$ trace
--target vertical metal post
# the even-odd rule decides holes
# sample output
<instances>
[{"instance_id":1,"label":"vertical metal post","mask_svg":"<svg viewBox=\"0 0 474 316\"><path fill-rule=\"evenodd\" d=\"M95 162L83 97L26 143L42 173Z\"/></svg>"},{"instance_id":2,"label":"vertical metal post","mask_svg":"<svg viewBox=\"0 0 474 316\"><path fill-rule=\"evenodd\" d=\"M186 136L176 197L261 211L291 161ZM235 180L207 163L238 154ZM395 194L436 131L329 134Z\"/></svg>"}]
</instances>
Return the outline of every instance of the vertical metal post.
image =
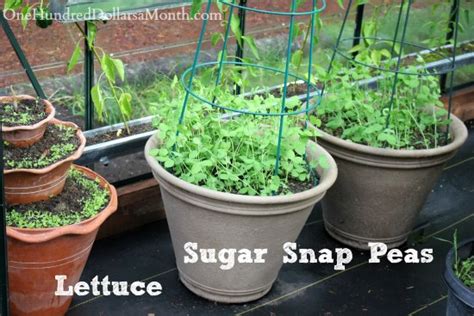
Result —
<instances>
[{"instance_id":1,"label":"vertical metal post","mask_svg":"<svg viewBox=\"0 0 474 316\"><path fill-rule=\"evenodd\" d=\"M246 28L245 30L246 20L246 10L241 8L239 8L238 15L239 16L241 32L242 36L245 36ZM235 61L238 62L242 62L244 55L244 41L242 40L240 44L241 45L237 44L236 56ZM240 6L246 7L247 5L247 0L240 0ZM241 93L241 86L237 86L236 89L235 94L238 94L237 95ZM240 73L242 73L242 70L239 70Z\"/></svg>"},{"instance_id":2,"label":"vertical metal post","mask_svg":"<svg viewBox=\"0 0 474 316\"><path fill-rule=\"evenodd\" d=\"M360 44L361 37L362 31L363 21L365 8L365 4L362 4L357 6L356 23L354 33L353 47L354 47ZM353 57L355 58L357 56L358 52L357 51L353 53Z\"/></svg>"},{"instance_id":3,"label":"vertical metal post","mask_svg":"<svg viewBox=\"0 0 474 316\"><path fill-rule=\"evenodd\" d=\"M460 10L460 0L453 0L452 7L451 5L449 24L448 32L446 38L446 44L450 44L450 43L453 38L455 34L455 30L457 27L456 22L457 24L456 19L459 14ZM447 74L442 74L440 80L440 84L441 92L443 93L447 92L446 86L447 82ZM454 45L453 50L455 51L456 47ZM450 73L453 77L454 73L454 72Z\"/></svg>"},{"instance_id":4,"label":"vertical metal post","mask_svg":"<svg viewBox=\"0 0 474 316\"><path fill-rule=\"evenodd\" d=\"M84 31L86 35L85 43L85 47L84 74L85 79L84 84L85 108L85 130L89 130L93 128L94 116L94 107L91 94L91 90L94 85L94 57L93 53L88 44L87 37L88 33L89 35L88 23L86 20L84 28Z\"/></svg>"},{"instance_id":5,"label":"vertical metal post","mask_svg":"<svg viewBox=\"0 0 474 316\"><path fill-rule=\"evenodd\" d=\"M0 10L0 22L5 33L21 64L27 75L37 95L42 99L46 99L45 94L40 85L26 57L12 30L7 20L4 15L3 10Z\"/></svg>"},{"instance_id":6,"label":"vertical metal post","mask_svg":"<svg viewBox=\"0 0 474 316\"><path fill-rule=\"evenodd\" d=\"M7 246L6 223L5 203L4 190L4 173L3 152L4 148L3 141L3 134L1 131L1 120L0 123L0 182L0 248L0 254L3 256L0 260L0 302L1 306L0 315L9 316L8 284L8 259Z\"/></svg>"}]
</instances>

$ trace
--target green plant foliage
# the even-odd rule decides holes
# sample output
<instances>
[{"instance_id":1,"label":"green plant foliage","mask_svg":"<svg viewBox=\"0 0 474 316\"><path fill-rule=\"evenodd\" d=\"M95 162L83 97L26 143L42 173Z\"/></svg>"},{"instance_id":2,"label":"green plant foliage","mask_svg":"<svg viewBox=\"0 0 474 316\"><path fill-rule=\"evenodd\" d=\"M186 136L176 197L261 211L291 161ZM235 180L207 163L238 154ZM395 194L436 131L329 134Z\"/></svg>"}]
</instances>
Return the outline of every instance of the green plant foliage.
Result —
<instances>
[{"instance_id":1,"label":"green plant foliage","mask_svg":"<svg viewBox=\"0 0 474 316\"><path fill-rule=\"evenodd\" d=\"M309 183L312 188L316 179L309 169L313 169L319 164L327 167L327 162L323 159L314 162L309 166L305 159L305 151L309 140L316 137L314 130L304 129L305 116L292 116L285 118L280 169L279 176L274 175L280 117L244 115L222 120L224 113L216 110L195 100L190 100L183 125L179 126L179 136L176 128L182 105L183 98L179 97L165 104L158 104L156 110L158 114L154 124L159 131L159 137L162 141L160 148L153 149L151 153L165 168L184 181L218 191L248 195L258 195L289 194L293 193L290 182ZM221 87L210 93L205 83L195 80L195 90L211 99L215 96L221 105L263 113L280 111L281 99L271 96L256 96L251 99L236 96ZM287 101L289 111L302 105L294 98Z\"/></svg>"},{"instance_id":2,"label":"green plant foliage","mask_svg":"<svg viewBox=\"0 0 474 316\"><path fill-rule=\"evenodd\" d=\"M474 290L474 255L467 258L460 258L458 254L458 247L459 249L458 240L458 233L456 229L453 234L453 241L447 240L442 238L434 237L435 239L451 244L453 247L454 258L453 267L452 267L455 274L463 284L469 288Z\"/></svg>"},{"instance_id":3,"label":"green plant foliage","mask_svg":"<svg viewBox=\"0 0 474 316\"><path fill-rule=\"evenodd\" d=\"M54 125L50 127L53 129L52 133L57 133L61 132L56 144L52 145L46 152L39 157L34 157L25 152L25 156L20 159L9 159L8 148L12 145L6 144L6 150L4 158L6 168L11 169L37 169L49 166L59 161L72 154L77 150L77 146L72 142L76 135L76 128L60 125Z\"/></svg>"},{"instance_id":4,"label":"green plant foliage","mask_svg":"<svg viewBox=\"0 0 474 316\"><path fill-rule=\"evenodd\" d=\"M474 256L467 258L462 258L464 259L459 258L458 253L458 239L457 230L454 231L453 237L453 241L452 243L454 251L454 260L453 269L457 277L469 288L474 289Z\"/></svg>"},{"instance_id":5,"label":"green plant foliage","mask_svg":"<svg viewBox=\"0 0 474 316\"><path fill-rule=\"evenodd\" d=\"M76 44L72 54L67 64L67 72L70 73L79 62L81 55L81 42L86 39L87 43L100 65L103 72L99 77L91 92L98 121L103 122L106 120L108 100L117 107L126 128L129 132L128 121L132 116L132 97L130 93L124 91L116 85L119 78L121 82L125 80L125 67L122 61L105 52L102 48L96 46L96 38L98 29L95 21L87 21L88 33L86 33L79 23L74 23L83 36ZM44 0L32 3L22 0L7 0L4 4L4 10L18 10L21 14L23 27L26 28L28 21L27 17L33 12L36 21L36 25L41 28L47 28L52 25L53 21L49 6ZM103 88L104 81L107 89ZM104 92L110 92L108 95Z\"/></svg>"},{"instance_id":6,"label":"green plant foliage","mask_svg":"<svg viewBox=\"0 0 474 316\"><path fill-rule=\"evenodd\" d=\"M423 76L399 74L397 83L395 96L392 109L389 108L390 104L394 77L394 73L384 72L378 79L376 89L370 89L360 84L362 80L378 76L372 69L362 65L344 66L336 62L330 75L321 72L320 77L326 84L326 94L321 105L317 108L317 116L322 122L322 128L327 132L333 135L349 141L374 147L398 149L424 149L435 148L446 143L446 128L449 123L447 113L439 99L440 95L438 79L433 76L428 76L416 67L407 67L402 70L412 73L420 72ZM358 58L364 58L364 50Z\"/></svg>"},{"instance_id":7,"label":"green plant foliage","mask_svg":"<svg viewBox=\"0 0 474 316\"><path fill-rule=\"evenodd\" d=\"M16 110L14 105L5 105L3 111L2 122L5 123L15 124L20 125L29 125L34 122L38 120L38 116L34 116L30 113L26 112L19 112ZM46 113L44 111L41 115L42 117L46 117Z\"/></svg>"},{"instance_id":8,"label":"green plant foliage","mask_svg":"<svg viewBox=\"0 0 474 316\"><path fill-rule=\"evenodd\" d=\"M16 210L18 207L13 206L8 208L6 216L7 225L13 227L32 229L50 228L76 224L93 217L103 210L109 201L109 192L101 187L98 180L92 180L84 176L81 172L72 168L69 172L67 181L71 182L82 192L82 196L79 201L83 209L71 209L67 204L63 211L59 212L55 212L48 209L43 209L35 203L23 207L21 211ZM51 199L60 201L60 197L55 197Z\"/></svg>"}]
</instances>

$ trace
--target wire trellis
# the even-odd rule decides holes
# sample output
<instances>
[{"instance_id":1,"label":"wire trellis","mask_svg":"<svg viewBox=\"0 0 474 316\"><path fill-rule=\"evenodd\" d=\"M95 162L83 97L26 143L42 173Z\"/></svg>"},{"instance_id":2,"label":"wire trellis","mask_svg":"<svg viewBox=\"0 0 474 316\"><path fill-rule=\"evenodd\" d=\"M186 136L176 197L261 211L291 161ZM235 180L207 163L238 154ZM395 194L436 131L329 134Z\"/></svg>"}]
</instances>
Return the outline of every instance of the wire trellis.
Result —
<instances>
[{"instance_id":1,"label":"wire trellis","mask_svg":"<svg viewBox=\"0 0 474 316\"><path fill-rule=\"evenodd\" d=\"M450 18L450 26L452 43L453 47L451 56L446 57L439 52L430 48L410 42L406 40L414 0L400 0L400 7L398 11L394 34L392 38L373 37L358 36L347 38L342 37L346 28L349 14L354 3L354 0L349 0L344 17L330 61L328 72L331 72L337 55L351 63L360 65L384 73L390 73L394 74L389 103L383 109L387 109L386 128L390 123L390 118L394 109L394 105L397 92L397 86L400 75L423 76L449 76L448 110L447 119L450 119L452 108L452 102L454 79L454 75L456 68L456 51L458 40L459 19L460 11L460 1L455 1ZM348 41L356 43L367 39L391 44L390 52L392 57L396 51L396 46L399 45L399 52L395 60L395 68L386 68L372 64L367 63L356 59L356 54L351 54L342 50L341 47L343 43ZM418 72L406 70L402 67L403 53L405 48L411 46L423 51L427 51L445 59L452 65L441 69L430 69L425 72ZM449 140L449 133L450 129L448 125L446 133L446 140ZM321 98L322 98L327 87L323 87Z\"/></svg>"},{"instance_id":2,"label":"wire trellis","mask_svg":"<svg viewBox=\"0 0 474 316\"><path fill-rule=\"evenodd\" d=\"M279 171L282 147L282 141L284 134L284 123L286 117L294 115L304 114L308 115L320 103L320 94L311 92L317 89L316 85L312 83L313 67L313 52L315 43L314 39L317 15L326 9L326 0L311 0L311 10L305 11L297 11L299 0L289 0L290 7L288 12L282 11L273 11L266 9L262 9L246 5L237 4L235 0L217 0L224 6L228 6L228 14L220 57L217 62L200 63L200 58L208 21L204 19L192 66L183 73L181 81L186 91L179 118L178 125L183 125L191 96L213 108L244 115L271 116L280 118L274 174L278 175ZM207 98L193 90L193 83L198 69L217 67L216 77L214 83L214 87L218 87L222 82L222 77L226 66L238 67L245 69L255 68L283 75L281 104L278 111L267 113L234 108L221 105L216 98ZM254 63L250 63L238 58L231 61L227 60L227 52L231 30L231 22L236 9L240 10L273 16L283 16L289 18L288 39L286 49L286 60L284 64L284 69ZM292 47L296 25L296 17L310 17L309 49L310 53L306 78L290 72L290 65L293 53ZM318 98L311 106L308 101L302 109L295 111L289 111L287 107L288 87L291 78L301 81L306 87L306 94L307 100ZM211 9L212 0L208 0L205 11L208 16ZM246 25L240 25L241 29Z\"/></svg>"}]
</instances>

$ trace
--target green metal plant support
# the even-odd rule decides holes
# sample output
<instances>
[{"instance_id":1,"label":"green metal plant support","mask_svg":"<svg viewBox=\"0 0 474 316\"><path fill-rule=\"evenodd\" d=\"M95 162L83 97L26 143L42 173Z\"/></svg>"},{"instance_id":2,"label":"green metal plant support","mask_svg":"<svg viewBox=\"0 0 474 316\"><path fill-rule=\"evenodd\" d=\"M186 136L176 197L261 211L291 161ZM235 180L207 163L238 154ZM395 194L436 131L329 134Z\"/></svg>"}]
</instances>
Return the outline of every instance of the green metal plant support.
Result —
<instances>
[{"instance_id":1,"label":"green metal plant support","mask_svg":"<svg viewBox=\"0 0 474 316\"><path fill-rule=\"evenodd\" d=\"M342 38L346 27L350 11L354 3L354 0L349 0L344 18L329 65L328 72L331 72L337 54L351 63L361 65L383 73L392 72L394 77L391 89L390 100L384 109L388 109L386 121L386 128L390 123L390 118L393 111L397 90L397 86L399 79L399 75L428 76L440 76L444 79L449 73L450 75L448 102L448 119L450 118L452 107L452 99L454 79L454 73L456 69L456 50L458 39L459 20L461 1L455 0L451 9L450 24L450 33L447 37L453 41L453 49L452 54L449 58L451 66L446 69L436 70L431 70L425 73L413 72L403 69L402 62L404 49L408 47L412 47L439 55L444 58L447 58L432 49L413 43L406 41L407 34L409 27L410 15L414 0L400 0L400 8L397 17L397 21L393 37L391 38L369 37L360 36L360 31L356 30L355 34L359 34L352 38ZM376 41L381 41L391 43L391 53L394 54L396 46L399 45L399 52L396 58L396 65L394 69L390 68L385 68L371 64L362 62L354 59L354 55L346 52L341 49L341 44L350 41L357 44L366 39ZM357 26L361 29L362 17L361 7L358 5L358 18ZM449 126L446 133L446 138L449 139ZM325 88L324 86L321 93L324 94Z\"/></svg>"},{"instance_id":2,"label":"green metal plant support","mask_svg":"<svg viewBox=\"0 0 474 316\"><path fill-rule=\"evenodd\" d=\"M279 126L278 139L276 139L276 157L274 175L279 173L285 118L290 115L307 114L320 103L320 94L310 92L317 91L316 86L311 83L313 68L313 55L309 54L309 63L306 78L290 72L290 68L293 52L293 43L297 17L310 17L311 29L311 35L309 39L309 48L311 53L314 48L314 38L317 14L323 11L326 7L326 1L312 0L312 9L307 11L301 11L297 8L299 0L288 0L289 11L273 11L250 6L247 1L236 3L236 0L217 0L224 6L228 8L227 22L219 61L214 62L200 63L200 57L208 21L204 19L192 66L183 73L181 81L186 91L178 122L179 126L184 123L187 110L191 96L215 109L240 115L255 115L279 117ZM226 67L238 67L240 74L242 69L247 70L253 68L283 75L281 104L279 105L280 111L270 113L232 108L219 104L215 97L211 101L193 90L193 82L199 70L212 67L216 68L215 87L219 86ZM238 11L241 31L245 30L245 12L275 16L283 16L289 19L288 39L286 49L286 60L282 69L254 63L245 62L241 57L243 53L243 47L238 48L238 57L227 61L226 54L229 44L231 24L236 9ZM288 85L292 79L303 81L306 86L307 102L304 108L293 111L289 111L287 107ZM208 15L210 13L212 0L208 0L205 11ZM235 91L239 95L244 92L238 87Z\"/></svg>"}]
</instances>

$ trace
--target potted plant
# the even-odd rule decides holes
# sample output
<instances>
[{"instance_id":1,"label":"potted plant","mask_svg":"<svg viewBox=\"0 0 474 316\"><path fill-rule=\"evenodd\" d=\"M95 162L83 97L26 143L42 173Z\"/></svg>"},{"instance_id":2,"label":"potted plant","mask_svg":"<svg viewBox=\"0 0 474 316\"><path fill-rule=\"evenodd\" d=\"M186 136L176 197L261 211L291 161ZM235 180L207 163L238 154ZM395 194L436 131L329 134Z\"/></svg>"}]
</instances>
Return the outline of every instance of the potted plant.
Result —
<instances>
[{"instance_id":1,"label":"potted plant","mask_svg":"<svg viewBox=\"0 0 474 316\"><path fill-rule=\"evenodd\" d=\"M160 185L181 280L188 289L200 296L215 301L230 303L248 302L264 296L271 288L282 265L283 243L296 240L313 208L335 181L337 174L337 169L333 159L326 151L310 140L315 136L314 132L304 128L305 116L288 116L284 126L286 133L283 139L279 174L275 175L276 145L280 116L255 116L245 115L223 118L223 113L193 99L189 101L185 123L177 127L182 104L179 99L159 106L155 124L159 132L149 140L145 149L146 159ZM213 93L223 106L230 105L251 110L271 111L281 99L273 96L256 96L252 98L232 95L224 86L219 86ZM190 252L190 242L201 248L229 251L236 248L235 261L225 266L220 255L209 263L202 262L186 263L185 257ZM236 258L246 250L265 249L264 264L252 255L241 263ZM210 84L195 80L195 86L199 86L201 96L205 94ZM288 100L289 106L299 107L300 101Z\"/></svg>"},{"instance_id":2,"label":"potted plant","mask_svg":"<svg viewBox=\"0 0 474 316\"><path fill-rule=\"evenodd\" d=\"M72 123L53 119L46 125L44 135L29 147L19 147L6 141L3 159L5 170L6 211L9 263L9 286L11 311L13 315L64 315L73 297L54 296L57 286L56 275L66 275L65 285L74 285L79 279L86 262L100 225L117 209L117 194L115 188L107 183L106 180L87 168L72 165L73 161L79 158L85 146L85 139L79 128ZM26 113L32 112L29 106L37 106L35 98L29 99L34 102L22 105ZM17 126L16 115L1 118L10 119L13 126Z\"/></svg>"},{"instance_id":3,"label":"potted plant","mask_svg":"<svg viewBox=\"0 0 474 316\"><path fill-rule=\"evenodd\" d=\"M77 160L81 155L85 147L86 139L78 127L74 124L70 122L64 122L54 119L46 126L44 137L28 148L17 147L7 142L4 155L5 167L4 175L5 183L5 194L7 203L11 204L30 203L48 199L62 192L66 180L67 174L74 160Z\"/></svg>"},{"instance_id":4,"label":"potted plant","mask_svg":"<svg viewBox=\"0 0 474 316\"><path fill-rule=\"evenodd\" d=\"M326 229L336 239L355 248L368 249L367 242L382 242L393 248L404 243L415 224L417 216L443 169L444 164L453 157L467 138L467 128L459 119L452 115L449 120L440 100L438 79L414 67L404 68L396 78L394 73L386 72L377 78L377 88L371 89L362 83L374 77L374 70L361 64L345 68L335 61L331 74L323 73L319 77L325 82L327 94L316 111L318 117L312 119L314 129L320 133L319 143L335 158L339 169L339 177L323 201L323 213ZM394 79L398 79L392 108L386 105L390 103Z\"/></svg>"},{"instance_id":5,"label":"potted plant","mask_svg":"<svg viewBox=\"0 0 474 316\"><path fill-rule=\"evenodd\" d=\"M117 194L115 188L107 183L106 180L87 168L75 166L69 170L64 191L59 195L47 201L18 205L8 205L7 210L7 225L9 264L9 280L10 306L12 315L64 315L72 300L72 296L54 296L58 285L55 276L60 275L66 276L65 287L74 286L79 280L100 226L117 208Z\"/></svg>"},{"instance_id":6,"label":"potted plant","mask_svg":"<svg viewBox=\"0 0 474 316\"><path fill-rule=\"evenodd\" d=\"M449 290L447 308L447 315L449 316L474 315L474 239L467 240L458 244L457 241L457 236L455 232L453 247L449 252L446 258L446 264L444 277Z\"/></svg>"},{"instance_id":7,"label":"potted plant","mask_svg":"<svg viewBox=\"0 0 474 316\"><path fill-rule=\"evenodd\" d=\"M16 96L0 96L0 117L2 117L2 126L3 140L17 147L28 147L39 141L43 136L46 130L48 124L54 117L55 113L55 109L49 101L40 99L25 95L20 95Z\"/></svg>"}]
</instances>

